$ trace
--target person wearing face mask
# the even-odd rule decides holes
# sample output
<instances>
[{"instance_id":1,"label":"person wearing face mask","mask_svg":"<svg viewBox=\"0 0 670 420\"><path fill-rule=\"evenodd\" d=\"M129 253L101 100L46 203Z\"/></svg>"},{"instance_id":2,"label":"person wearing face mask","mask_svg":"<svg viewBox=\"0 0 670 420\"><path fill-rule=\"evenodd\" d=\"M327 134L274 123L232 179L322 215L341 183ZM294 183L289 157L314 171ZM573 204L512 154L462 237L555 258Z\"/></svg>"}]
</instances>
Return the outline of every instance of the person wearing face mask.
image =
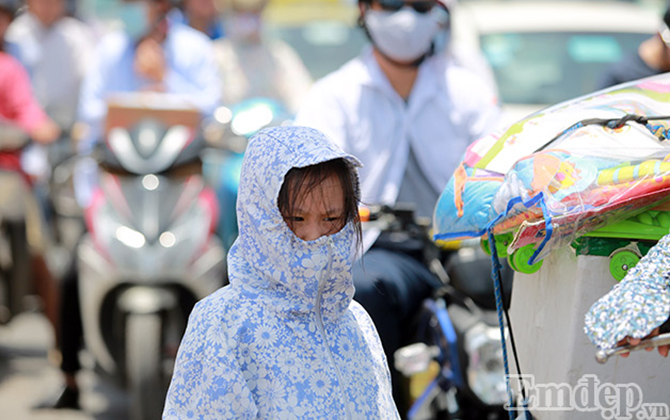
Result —
<instances>
[{"instance_id":1,"label":"person wearing face mask","mask_svg":"<svg viewBox=\"0 0 670 420\"><path fill-rule=\"evenodd\" d=\"M346 151L358 157L364 163L360 173L363 203L393 205L411 202L418 217L431 217L439 195L451 176L468 144L497 127L500 112L496 95L477 75L455 64L444 52L444 47L437 51L435 44L448 22L448 8L436 0L359 0L359 24L368 36L371 46L338 70L315 83L296 118L296 124L314 127L324 132ZM355 298L370 314L378 329L391 369L394 382L394 394L399 407L405 406L399 384L399 375L392 367L393 354L409 337L409 323L422 301L438 284L421 260L421 248L408 243L396 244L391 236L370 229L364 234L365 255L354 269Z\"/></svg>"},{"instance_id":2,"label":"person wearing face mask","mask_svg":"<svg viewBox=\"0 0 670 420\"><path fill-rule=\"evenodd\" d=\"M128 92L152 91L176 94L190 102L206 116L211 115L220 102L220 79L214 62L211 42L204 34L181 23L168 19L168 14L173 5L170 0L125 0L120 3L119 16L124 28L106 35L98 44L93 62L84 80L79 103L79 120L86 124L87 130L78 148L80 153L89 153L102 134L102 126L107 110L106 99L110 94Z\"/></svg>"},{"instance_id":3,"label":"person wearing face mask","mask_svg":"<svg viewBox=\"0 0 670 420\"><path fill-rule=\"evenodd\" d=\"M235 104L247 99L262 97L276 100L285 106L289 112L295 113L309 90L312 79L297 53L287 44L279 40L266 40L262 34L263 24L262 13L269 0L229 0L226 6L225 26L227 31L227 37L214 42L215 58L221 74L224 87L223 94L224 103Z\"/></svg>"}]
</instances>

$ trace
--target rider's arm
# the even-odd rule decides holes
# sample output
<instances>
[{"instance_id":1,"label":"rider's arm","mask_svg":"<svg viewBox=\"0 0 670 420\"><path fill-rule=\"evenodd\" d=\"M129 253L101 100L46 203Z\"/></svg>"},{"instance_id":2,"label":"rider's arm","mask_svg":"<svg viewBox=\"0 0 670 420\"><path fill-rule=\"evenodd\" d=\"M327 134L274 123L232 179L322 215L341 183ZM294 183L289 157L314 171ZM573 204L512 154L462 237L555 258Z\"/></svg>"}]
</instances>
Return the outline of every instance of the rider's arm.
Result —
<instances>
[{"instance_id":1,"label":"rider's arm","mask_svg":"<svg viewBox=\"0 0 670 420\"><path fill-rule=\"evenodd\" d=\"M11 121L21 128L30 133L46 121L48 118L33 96L29 78L27 73L19 63L18 61L2 53L3 54L2 61L2 65L0 82L1 86L0 91L2 106L2 115L6 119Z\"/></svg>"},{"instance_id":2,"label":"rider's arm","mask_svg":"<svg viewBox=\"0 0 670 420\"><path fill-rule=\"evenodd\" d=\"M35 141L46 143L55 140L60 133L60 129L46 115L33 95L29 77L27 73L17 60L2 53L0 85L0 100L2 104L0 112L0 119L8 120L27 132Z\"/></svg>"}]
</instances>

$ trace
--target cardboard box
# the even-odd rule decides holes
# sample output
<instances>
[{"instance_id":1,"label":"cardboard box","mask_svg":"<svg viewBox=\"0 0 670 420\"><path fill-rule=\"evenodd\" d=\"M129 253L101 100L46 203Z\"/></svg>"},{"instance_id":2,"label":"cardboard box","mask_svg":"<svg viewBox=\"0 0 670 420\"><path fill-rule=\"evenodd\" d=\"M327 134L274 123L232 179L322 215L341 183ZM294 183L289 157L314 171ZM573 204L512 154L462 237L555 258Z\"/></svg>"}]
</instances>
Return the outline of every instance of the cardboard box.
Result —
<instances>
[{"instance_id":1,"label":"cardboard box","mask_svg":"<svg viewBox=\"0 0 670 420\"><path fill-rule=\"evenodd\" d=\"M130 128L139 121L146 118L154 118L167 126L182 125L195 129L199 126L202 118L199 110L178 95L148 92L137 93L117 94L108 98L108 109L105 126L105 135L114 127Z\"/></svg>"}]
</instances>

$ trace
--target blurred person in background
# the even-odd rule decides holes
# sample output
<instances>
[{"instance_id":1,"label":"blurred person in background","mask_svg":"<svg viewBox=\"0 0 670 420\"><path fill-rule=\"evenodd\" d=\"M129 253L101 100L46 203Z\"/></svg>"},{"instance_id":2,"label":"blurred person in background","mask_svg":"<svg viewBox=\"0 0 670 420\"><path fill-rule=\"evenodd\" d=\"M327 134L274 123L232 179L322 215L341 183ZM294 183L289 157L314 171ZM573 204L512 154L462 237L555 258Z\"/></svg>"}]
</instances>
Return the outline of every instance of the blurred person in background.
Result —
<instances>
[{"instance_id":1,"label":"blurred person in background","mask_svg":"<svg viewBox=\"0 0 670 420\"><path fill-rule=\"evenodd\" d=\"M27 72L17 60L5 52L5 34L17 11L19 1L9 0L0 0L0 148L4 148L4 142L17 130L25 132L33 140L41 144L54 142L60 134L60 128L43 111L33 94ZM32 279L25 279L33 282L37 293L42 298L45 314L53 327L57 346L59 341L58 316L58 291L57 286L44 258L44 239L42 233L42 222L37 202L32 195L27 194L21 197L3 197L3 200L24 200L26 227L26 235L31 256ZM1 150L0 165L4 170L15 171L25 175L26 181L30 182L21 165L21 150L10 150Z\"/></svg>"},{"instance_id":2,"label":"blurred person in background","mask_svg":"<svg viewBox=\"0 0 670 420\"><path fill-rule=\"evenodd\" d=\"M120 2L120 15L124 29L107 34L97 45L93 61L84 79L79 104L79 119L86 124L86 132L78 145L78 153L83 156L90 154L103 135L103 126L107 111L107 98L114 93L155 92L175 94L188 101L200 110L204 116L211 115L220 102L220 79L214 62L211 41L203 34L181 23L172 21L167 17L173 4L168 0L137 0ZM56 396L48 398L37 404L34 408L79 409L79 387L75 376L81 367L78 356L82 340L82 327L79 303L79 288L76 267L73 263L62 281L62 310L60 324L62 333L61 348L62 360L61 367L65 384ZM81 205L85 207L95 184L95 169L83 162L75 171L75 188Z\"/></svg>"},{"instance_id":3,"label":"blurred person in background","mask_svg":"<svg viewBox=\"0 0 670 420\"><path fill-rule=\"evenodd\" d=\"M63 131L60 140L48 148L38 144L31 145L26 148L22 157L24 169L35 178L35 191L39 198L48 222L52 223L53 213L49 198L49 179L52 172L51 166L57 164L74 153L74 148L67 134L71 132L76 118L80 86L87 68L91 61L94 45L93 33L85 24L74 18L67 16L67 0L27 0L25 10L12 23L7 34L8 39L15 47L14 53L28 71L35 96L50 118L54 120Z\"/></svg>"},{"instance_id":4,"label":"blurred person in background","mask_svg":"<svg viewBox=\"0 0 670 420\"><path fill-rule=\"evenodd\" d=\"M26 12L21 14L14 20L8 31L6 38L17 47L18 58L28 70L36 97L46 112L62 129L69 130L73 124L76 116L80 85L91 59L94 45L91 32L85 24L71 17L66 16L66 0L26 0Z\"/></svg>"},{"instance_id":5,"label":"blurred person in background","mask_svg":"<svg viewBox=\"0 0 670 420\"><path fill-rule=\"evenodd\" d=\"M670 71L670 7L668 7L664 14L660 29L657 33L640 44L635 52L625 57L619 62L609 67L607 71L603 74L598 83L598 89L604 88Z\"/></svg>"},{"instance_id":6,"label":"blurred person in background","mask_svg":"<svg viewBox=\"0 0 670 420\"><path fill-rule=\"evenodd\" d=\"M496 96L477 75L455 64L444 52L444 47L436 54L436 42L449 14L446 6L436 0L359 0L359 24L365 31L372 45L337 71L316 82L296 117L296 124L314 127L324 132L346 151L358 157L363 164L360 174L363 203L394 205L398 203L412 203L418 217L432 217L434 206L468 145L494 128L500 115ZM408 404L399 385L400 375L393 367L393 353L411 338L410 324L422 301L438 286L438 282L422 261L422 244L395 243L389 235L369 230L364 235L365 254L362 263L354 266L355 299L369 312L378 329L392 373L395 398L401 413L406 412Z\"/></svg>"},{"instance_id":7,"label":"blurred person in background","mask_svg":"<svg viewBox=\"0 0 670 420\"><path fill-rule=\"evenodd\" d=\"M181 9L174 9L170 17L204 33L211 39L214 40L224 37L225 33L221 18L220 2L213 0L183 0Z\"/></svg>"},{"instance_id":8,"label":"blurred person in background","mask_svg":"<svg viewBox=\"0 0 670 420\"><path fill-rule=\"evenodd\" d=\"M29 134L34 141L41 143L49 143L55 140L60 133L59 127L48 117L35 99L28 75L21 63L6 52L9 48L5 41L5 37L12 21L18 9L18 0L0 0L0 77L2 81L3 87L0 91L1 98L0 103L0 121L4 124L14 124Z\"/></svg>"},{"instance_id":9,"label":"blurred person in background","mask_svg":"<svg viewBox=\"0 0 670 420\"><path fill-rule=\"evenodd\" d=\"M81 91L78 117L87 126L87 132L78 146L80 153L89 153L102 134L102 127L107 111L106 97L115 93L150 91L176 94L190 102L205 115L211 115L220 102L221 90L218 72L214 62L211 41L202 33L183 24L167 18L173 4L169 0L135 0L121 2L120 15L124 28L108 34L98 43L92 64L85 77Z\"/></svg>"},{"instance_id":10,"label":"blurred person in background","mask_svg":"<svg viewBox=\"0 0 670 420\"><path fill-rule=\"evenodd\" d=\"M269 0L227 0L224 10L225 16L226 37L214 42L215 58L221 72L224 87L222 100L227 104L236 104L246 99L262 97L277 100L293 115L308 92L312 82L311 76L298 55L290 46L281 40L264 38L262 14Z\"/></svg>"}]
</instances>

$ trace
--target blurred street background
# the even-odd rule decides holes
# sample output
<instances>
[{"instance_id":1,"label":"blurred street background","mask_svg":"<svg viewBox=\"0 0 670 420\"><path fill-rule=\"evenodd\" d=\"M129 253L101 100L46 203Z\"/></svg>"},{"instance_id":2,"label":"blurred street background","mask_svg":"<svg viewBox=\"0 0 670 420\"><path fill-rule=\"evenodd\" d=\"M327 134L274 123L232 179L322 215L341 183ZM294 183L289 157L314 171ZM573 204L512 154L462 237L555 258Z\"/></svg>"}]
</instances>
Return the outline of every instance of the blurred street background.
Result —
<instances>
[{"instance_id":1,"label":"blurred street background","mask_svg":"<svg viewBox=\"0 0 670 420\"><path fill-rule=\"evenodd\" d=\"M101 380L89 369L85 369L78 375L83 390L81 404L84 410L32 410L33 406L51 397L55 397L62 384L62 377L57 366L49 361L48 354L53 338L52 330L44 316L37 312L26 312L14 319L11 324L0 328L0 414L3 419L26 420L118 420L127 418L127 397L123 391Z\"/></svg>"},{"instance_id":2,"label":"blurred street background","mask_svg":"<svg viewBox=\"0 0 670 420\"><path fill-rule=\"evenodd\" d=\"M600 77L608 66L635 52L639 44L657 32L667 3L661 0L617 1L581 1L447 0L452 10L450 34L438 47L463 65L478 73L497 90L505 113L505 123L509 124L541 108L595 91ZM28 302L29 310L17 315L7 325L0 325L0 420L86 419L115 420L128 419L129 398L127 392L94 372L92 361L84 350L81 354L83 368L77 375L81 393L81 410L33 410L32 406L57 395L64 383L53 349L54 331L41 310L45 306L33 296ZM308 71L310 82L324 76L358 54L368 40L357 24L358 8L355 0L271 0L264 14L264 38L282 40L293 49ZM98 38L108 29L105 12L115 0L77 0L68 2L68 13L90 26ZM77 241L76 237L47 252L47 263L58 279L62 277ZM289 112L295 112L296 104L284 103ZM219 13L226 14L224 0Z\"/></svg>"}]
</instances>

